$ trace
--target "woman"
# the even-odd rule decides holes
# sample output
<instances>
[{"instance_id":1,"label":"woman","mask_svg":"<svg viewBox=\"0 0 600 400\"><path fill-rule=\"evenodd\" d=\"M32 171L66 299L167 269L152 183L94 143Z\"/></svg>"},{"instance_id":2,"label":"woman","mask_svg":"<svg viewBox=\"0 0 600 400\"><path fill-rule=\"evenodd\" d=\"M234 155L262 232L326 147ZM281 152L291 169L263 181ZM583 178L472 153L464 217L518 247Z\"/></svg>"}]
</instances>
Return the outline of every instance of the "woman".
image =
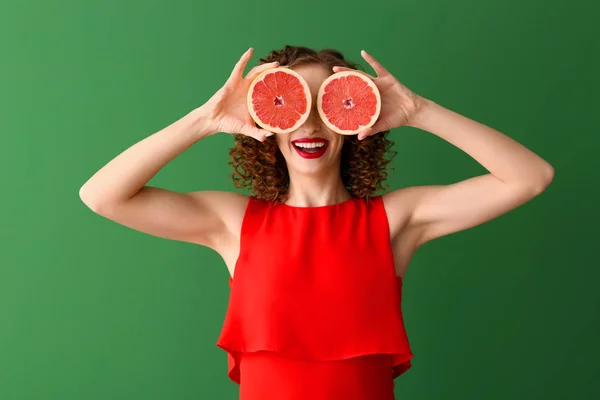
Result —
<instances>
[{"instance_id":1,"label":"woman","mask_svg":"<svg viewBox=\"0 0 600 400\"><path fill-rule=\"evenodd\" d=\"M519 206L541 193L553 179L553 168L543 159L502 133L445 108L409 90L368 53L360 53L378 75L372 78L382 94L382 110L376 125L356 136L344 137L329 130L313 109L308 120L294 132L274 135L254 125L246 108L246 96L251 81L262 71L282 64L295 70L305 79L314 97L321 83L332 73L357 68L336 51L287 46L280 51L273 51L244 77L243 72L254 51L250 48L239 60L224 86L207 102L170 125L128 148L97 172L81 187L80 198L95 212L121 224L160 237L200 244L219 252L230 272L231 298L218 345L229 353L229 377L240 385L240 397L244 400L271 398L385 400L393 399L393 379L411 367L412 354L403 324L401 306L402 280L414 252L427 241L484 223ZM384 183L389 146L388 130L407 125L432 133L464 151L490 172L450 185L409 187L378 194ZM231 153L236 185L250 189L252 197L232 192L204 191L180 193L146 185L152 177L169 161L200 140L222 131L237 135ZM304 158L307 141L322 149L317 157Z\"/></svg>"}]
</instances>

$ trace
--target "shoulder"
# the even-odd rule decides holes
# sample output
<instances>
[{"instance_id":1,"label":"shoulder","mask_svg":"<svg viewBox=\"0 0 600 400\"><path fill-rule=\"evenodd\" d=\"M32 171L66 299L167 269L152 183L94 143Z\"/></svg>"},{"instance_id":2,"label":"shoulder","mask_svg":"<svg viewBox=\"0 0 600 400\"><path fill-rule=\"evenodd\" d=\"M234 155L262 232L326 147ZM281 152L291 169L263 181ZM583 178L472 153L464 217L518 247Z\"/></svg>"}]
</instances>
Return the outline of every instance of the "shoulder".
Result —
<instances>
[{"instance_id":1,"label":"shoulder","mask_svg":"<svg viewBox=\"0 0 600 400\"><path fill-rule=\"evenodd\" d=\"M403 215L413 210L423 192L423 187L417 186L413 186L387 192L381 195L381 197L387 212L391 214L401 214Z\"/></svg>"}]
</instances>

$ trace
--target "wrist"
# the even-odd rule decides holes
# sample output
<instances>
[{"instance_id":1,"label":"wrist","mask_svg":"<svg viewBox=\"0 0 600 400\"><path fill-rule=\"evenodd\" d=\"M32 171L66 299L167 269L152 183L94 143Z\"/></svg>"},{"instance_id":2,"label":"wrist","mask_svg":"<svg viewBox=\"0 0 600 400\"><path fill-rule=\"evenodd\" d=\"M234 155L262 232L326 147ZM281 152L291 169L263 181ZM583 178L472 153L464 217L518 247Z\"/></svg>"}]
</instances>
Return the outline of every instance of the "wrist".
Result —
<instances>
[{"instance_id":1,"label":"wrist","mask_svg":"<svg viewBox=\"0 0 600 400\"><path fill-rule=\"evenodd\" d=\"M218 131L214 127L212 120L208 114L200 107L193 110L184 117L187 121L191 134L197 138L197 140L216 134Z\"/></svg>"},{"instance_id":2,"label":"wrist","mask_svg":"<svg viewBox=\"0 0 600 400\"><path fill-rule=\"evenodd\" d=\"M421 97L417 103L417 107L408 125L415 128L424 129L426 121L431 117L431 114L435 112L435 109L438 105L434 102L428 99Z\"/></svg>"}]
</instances>

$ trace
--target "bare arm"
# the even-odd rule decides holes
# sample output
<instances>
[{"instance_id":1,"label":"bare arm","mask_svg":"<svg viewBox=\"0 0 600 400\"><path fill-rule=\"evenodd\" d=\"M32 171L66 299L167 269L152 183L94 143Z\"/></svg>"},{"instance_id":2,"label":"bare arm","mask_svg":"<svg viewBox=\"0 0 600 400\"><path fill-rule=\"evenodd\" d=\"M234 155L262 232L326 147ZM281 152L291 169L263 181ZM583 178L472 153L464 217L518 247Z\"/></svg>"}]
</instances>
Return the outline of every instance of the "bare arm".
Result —
<instances>
[{"instance_id":1,"label":"bare arm","mask_svg":"<svg viewBox=\"0 0 600 400\"><path fill-rule=\"evenodd\" d=\"M402 237L401 243L414 249L421 244L435 238L482 224L511 210L539 195L553 181L554 171L550 164L522 145L496 130L443 107L418 95L401 83L371 55L363 51L362 56L373 68L378 77L369 76L376 84L382 95L381 113L375 125L359 134L359 140L374 134L403 126L412 126L436 135L465 152L487 169L489 173L449 185L414 187L393 191L384 196L393 241ZM334 66L334 71L344 70Z\"/></svg>"},{"instance_id":2,"label":"bare arm","mask_svg":"<svg viewBox=\"0 0 600 400\"><path fill-rule=\"evenodd\" d=\"M133 145L114 158L92 176L80 189L80 198L93 211L118 223L155 236L205 245L216 249L227 235L237 235L235 221L239 220L248 199L243 195L231 192L201 191L181 193L146 185L151 178L171 160L202 139L219 132L245 134L263 142L269 133L254 126L244 106L247 89L252 78L266 68L273 67L270 63L252 69L246 78L241 75L252 54L249 50L239 60L225 85L205 104L166 127Z\"/></svg>"},{"instance_id":3,"label":"bare arm","mask_svg":"<svg viewBox=\"0 0 600 400\"><path fill-rule=\"evenodd\" d=\"M226 212L226 205L220 210L216 209L216 204L233 205L232 193L206 192L180 193L145 185L149 180L170 161L201 139L213 133L196 109L179 120L128 148L95 173L80 189L80 197L85 204L95 212L118 223L149 234L170 239L193 242L210 246L214 237L225 231L220 213Z\"/></svg>"},{"instance_id":4,"label":"bare arm","mask_svg":"<svg viewBox=\"0 0 600 400\"><path fill-rule=\"evenodd\" d=\"M525 203L543 192L553 179L554 171L550 164L522 145L498 131L427 100L423 100L423 105L415 115L410 125L434 134L467 153L487 169L489 173L449 185L416 187L404 189L389 193L386 200L389 205L408 205L410 212L408 223L418 234L420 244L438 237L479 225L497 217Z\"/></svg>"}]
</instances>

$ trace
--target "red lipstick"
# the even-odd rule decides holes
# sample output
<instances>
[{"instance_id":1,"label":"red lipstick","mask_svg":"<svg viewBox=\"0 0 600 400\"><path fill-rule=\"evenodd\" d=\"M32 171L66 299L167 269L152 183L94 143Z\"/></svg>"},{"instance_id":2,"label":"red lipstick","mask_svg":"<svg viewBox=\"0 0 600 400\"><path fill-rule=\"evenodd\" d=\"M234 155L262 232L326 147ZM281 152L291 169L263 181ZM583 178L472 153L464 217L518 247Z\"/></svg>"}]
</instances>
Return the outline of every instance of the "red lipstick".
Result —
<instances>
[{"instance_id":1,"label":"red lipstick","mask_svg":"<svg viewBox=\"0 0 600 400\"><path fill-rule=\"evenodd\" d=\"M292 144L297 153L302 157L308 159L312 159L321 157L325 153L328 146L329 141L325 139L321 138L298 138L300 139L293 140Z\"/></svg>"}]
</instances>

